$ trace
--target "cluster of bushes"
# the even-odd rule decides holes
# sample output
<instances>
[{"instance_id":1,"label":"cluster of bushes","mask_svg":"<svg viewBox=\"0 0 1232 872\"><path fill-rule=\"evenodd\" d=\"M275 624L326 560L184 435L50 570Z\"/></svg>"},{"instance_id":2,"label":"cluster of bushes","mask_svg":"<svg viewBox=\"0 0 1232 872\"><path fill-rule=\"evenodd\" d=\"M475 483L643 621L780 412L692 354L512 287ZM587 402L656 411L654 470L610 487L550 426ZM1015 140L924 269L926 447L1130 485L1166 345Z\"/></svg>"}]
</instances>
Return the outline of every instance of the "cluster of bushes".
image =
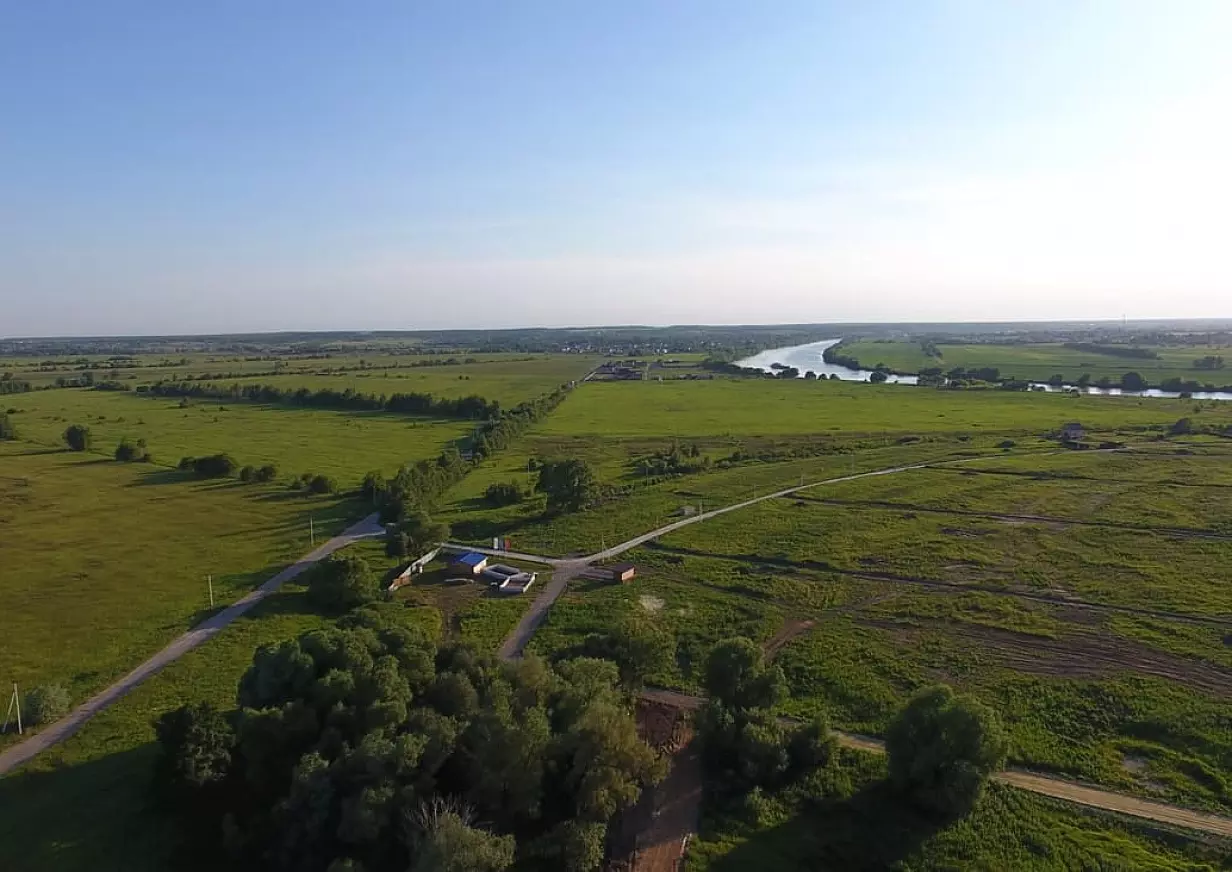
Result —
<instances>
[{"instance_id":1,"label":"cluster of bushes","mask_svg":"<svg viewBox=\"0 0 1232 872\"><path fill-rule=\"evenodd\" d=\"M140 438L135 443L123 437L115 449L114 456L117 461L124 462L150 462L151 456L147 448L146 439Z\"/></svg>"},{"instance_id":2,"label":"cluster of bushes","mask_svg":"<svg viewBox=\"0 0 1232 872\"><path fill-rule=\"evenodd\" d=\"M516 481L494 483L485 490L485 500L490 506L499 507L517 504L523 501L526 495L524 488Z\"/></svg>"},{"instance_id":3,"label":"cluster of bushes","mask_svg":"<svg viewBox=\"0 0 1232 872\"><path fill-rule=\"evenodd\" d=\"M1074 350L1091 353L1124 358L1139 359L1158 359L1159 355L1154 349L1125 345L1084 342L1066 342L1063 347Z\"/></svg>"},{"instance_id":4,"label":"cluster of bushes","mask_svg":"<svg viewBox=\"0 0 1232 872\"><path fill-rule=\"evenodd\" d=\"M1220 355L1208 355L1194 361L1193 368L1200 370L1216 370L1223 369L1225 365L1224 358Z\"/></svg>"},{"instance_id":5,"label":"cluster of bushes","mask_svg":"<svg viewBox=\"0 0 1232 872\"><path fill-rule=\"evenodd\" d=\"M202 457L185 456L179 461L178 468L182 471L190 471L200 477L209 478L229 477L235 474L239 466L233 457L225 453L221 453Z\"/></svg>"},{"instance_id":6,"label":"cluster of bushes","mask_svg":"<svg viewBox=\"0 0 1232 872\"><path fill-rule=\"evenodd\" d=\"M602 866L610 821L665 775L666 763L638 735L629 694L622 688L616 664L585 657L549 664L532 655L506 664L461 645L438 646L421 632L393 623L386 607L371 604L344 617L337 626L259 649L238 687L238 710L223 713L204 703L182 707L158 719L155 788L164 808L179 819L195 856L207 866L309 871L387 869L492 872L514 868L551 868L590 872Z\"/></svg>"},{"instance_id":7,"label":"cluster of bushes","mask_svg":"<svg viewBox=\"0 0 1232 872\"><path fill-rule=\"evenodd\" d=\"M301 490L314 495L321 495L337 493L339 488L336 480L326 475L309 472L304 472L297 478L293 479L290 486L294 490Z\"/></svg>"},{"instance_id":8,"label":"cluster of bushes","mask_svg":"<svg viewBox=\"0 0 1232 872\"><path fill-rule=\"evenodd\" d=\"M251 465L246 465L241 468L239 472L239 476L240 480L246 483L268 483L274 481L277 476L277 467L272 464L266 464L259 467L255 467Z\"/></svg>"},{"instance_id":9,"label":"cluster of bushes","mask_svg":"<svg viewBox=\"0 0 1232 872\"><path fill-rule=\"evenodd\" d=\"M697 443L692 443L682 446L674 441L669 449L658 451L637 461L636 466L638 473L643 476L678 475L701 471L708 468L711 462L709 457L704 457Z\"/></svg>"},{"instance_id":10,"label":"cluster of bushes","mask_svg":"<svg viewBox=\"0 0 1232 872\"><path fill-rule=\"evenodd\" d=\"M789 728L772 712L785 693L782 670L766 663L761 648L746 638L737 638L717 644L707 659L704 681L710 699L698 715L697 726L704 764L717 788L730 796L742 796L755 789L777 789L797 781L829 763L836 746L824 717ZM996 714L980 703L954 693L950 687L941 685L921 690L893 720L886 735L889 785L895 796L920 814L951 822L970 812L990 775L1004 764L1008 744Z\"/></svg>"},{"instance_id":11,"label":"cluster of bushes","mask_svg":"<svg viewBox=\"0 0 1232 872\"><path fill-rule=\"evenodd\" d=\"M381 596L379 581L364 558L353 554L334 554L318 564L310 571L307 581L308 596L318 608L330 613L342 613L375 601Z\"/></svg>"},{"instance_id":12,"label":"cluster of bushes","mask_svg":"<svg viewBox=\"0 0 1232 872\"><path fill-rule=\"evenodd\" d=\"M500 404L476 395L460 398L437 398L428 393L396 393L390 396L360 393L350 388L341 391L327 388L314 390L304 387L294 389L262 384L244 384L218 385L207 383L161 382L148 387L148 392L160 396L238 400L340 410L388 411L397 413L432 415L470 419L488 419L500 415Z\"/></svg>"},{"instance_id":13,"label":"cluster of bushes","mask_svg":"<svg viewBox=\"0 0 1232 872\"><path fill-rule=\"evenodd\" d=\"M7 412L5 413L0 413L0 441L8 441L17 439L17 432Z\"/></svg>"},{"instance_id":14,"label":"cluster of bushes","mask_svg":"<svg viewBox=\"0 0 1232 872\"><path fill-rule=\"evenodd\" d=\"M15 379L12 373L5 373L0 379L0 395L6 395L30 392L32 388L31 382Z\"/></svg>"},{"instance_id":15,"label":"cluster of bushes","mask_svg":"<svg viewBox=\"0 0 1232 872\"><path fill-rule=\"evenodd\" d=\"M828 347L823 352L823 360L828 363L853 369L861 369L862 367L859 360L841 351L841 344Z\"/></svg>"}]
</instances>

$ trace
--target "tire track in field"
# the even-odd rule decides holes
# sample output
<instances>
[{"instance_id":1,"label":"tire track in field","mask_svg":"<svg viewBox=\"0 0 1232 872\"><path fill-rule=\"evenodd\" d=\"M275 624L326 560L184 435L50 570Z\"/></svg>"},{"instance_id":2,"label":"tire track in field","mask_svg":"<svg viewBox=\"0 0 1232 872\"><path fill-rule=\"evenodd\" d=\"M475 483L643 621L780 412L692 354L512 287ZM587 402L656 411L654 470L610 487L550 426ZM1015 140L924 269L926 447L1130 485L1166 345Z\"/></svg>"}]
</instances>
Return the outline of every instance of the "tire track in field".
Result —
<instances>
[{"instance_id":1,"label":"tire track in field","mask_svg":"<svg viewBox=\"0 0 1232 872\"><path fill-rule=\"evenodd\" d=\"M1171 620L1194 624L1232 627L1232 617L1200 615L1114 604L1099 603L1053 594L1008 589L974 582L961 582L884 572L843 568L819 561L796 561L747 553L727 554L653 543L648 548L666 553L772 567L794 572L822 572L851 578L948 590L973 591L1043 603L1101 612L1117 613Z\"/></svg>"},{"instance_id":2,"label":"tire track in field","mask_svg":"<svg viewBox=\"0 0 1232 872\"><path fill-rule=\"evenodd\" d=\"M1124 522L1092 519L1085 520L1045 515L1008 513L963 509L949 509L902 502L871 500L853 500L796 495L794 499L830 506L864 508L891 511L903 511L1004 521L1034 523L1046 523L1070 526L1085 526L1126 531L1158 534L1179 538L1193 538L1220 541L1232 541L1232 536L1199 528L1141 525Z\"/></svg>"}]
</instances>

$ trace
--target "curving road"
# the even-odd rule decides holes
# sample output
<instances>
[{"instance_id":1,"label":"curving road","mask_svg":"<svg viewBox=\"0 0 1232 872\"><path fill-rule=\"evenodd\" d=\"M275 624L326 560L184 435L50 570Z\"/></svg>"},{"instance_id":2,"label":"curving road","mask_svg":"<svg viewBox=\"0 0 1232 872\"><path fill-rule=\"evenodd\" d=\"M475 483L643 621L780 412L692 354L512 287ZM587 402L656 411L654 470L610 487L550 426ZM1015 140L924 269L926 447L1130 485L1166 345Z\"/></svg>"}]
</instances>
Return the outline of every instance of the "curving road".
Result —
<instances>
[{"instance_id":1,"label":"curving road","mask_svg":"<svg viewBox=\"0 0 1232 872\"><path fill-rule=\"evenodd\" d=\"M377 522L377 514L372 514L323 544L280 572L247 595L182 635L120 680L105 688L65 717L25 740L0 753L0 776L27 762L39 753L73 735L88 720L120 699L140 684L172 662L217 635L221 630L276 591L283 585L332 553L358 540L382 534L383 530Z\"/></svg>"}]
</instances>

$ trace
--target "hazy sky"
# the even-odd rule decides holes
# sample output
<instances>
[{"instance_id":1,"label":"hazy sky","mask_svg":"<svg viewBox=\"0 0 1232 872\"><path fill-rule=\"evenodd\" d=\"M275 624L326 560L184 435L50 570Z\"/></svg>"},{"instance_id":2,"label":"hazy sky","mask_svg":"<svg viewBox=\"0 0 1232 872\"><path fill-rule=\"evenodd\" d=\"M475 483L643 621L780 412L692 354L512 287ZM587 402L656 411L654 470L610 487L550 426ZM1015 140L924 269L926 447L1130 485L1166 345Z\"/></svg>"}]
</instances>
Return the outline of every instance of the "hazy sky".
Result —
<instances>
[{"instance_id":1,"label":"hazy sky","mask_svg":"<svg viewBox=\"0 0 1232 872\"><path fill-rule=\"evenodd\" d=\"M8 2L0 26L0 335L541 325L1232 316L1232 3L1227 0L890 2L603 0L563 2L130 2Z\"/></svg>"}]
</instances>

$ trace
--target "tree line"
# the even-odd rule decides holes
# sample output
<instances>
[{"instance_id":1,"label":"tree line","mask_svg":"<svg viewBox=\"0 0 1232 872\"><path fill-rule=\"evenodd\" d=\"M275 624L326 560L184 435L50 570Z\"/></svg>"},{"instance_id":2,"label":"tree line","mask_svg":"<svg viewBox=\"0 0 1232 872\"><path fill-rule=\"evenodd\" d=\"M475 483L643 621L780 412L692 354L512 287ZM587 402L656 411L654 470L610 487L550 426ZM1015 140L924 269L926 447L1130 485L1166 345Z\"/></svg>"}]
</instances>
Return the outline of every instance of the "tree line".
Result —
<instances>
[{"instance_id":1,"label":"tree line","mask_svg":"<svg viewBox=\"0 0 1232 872\"><path fill-rule=\"evenodd\" d=\"M292 389L265 384L242 384L219 385L211 383L160 382L153 385L137 387L137 392L161 396L223 400L242 400L274 404L348 411L381 411L469 419L493 419L500 416L500 402L474 395L458 398L440 398L428 393L396 393L391 395L362 393L349 388L342 390L327 388L312 390L306 387Z\"/></svg>"}]
</instances>

